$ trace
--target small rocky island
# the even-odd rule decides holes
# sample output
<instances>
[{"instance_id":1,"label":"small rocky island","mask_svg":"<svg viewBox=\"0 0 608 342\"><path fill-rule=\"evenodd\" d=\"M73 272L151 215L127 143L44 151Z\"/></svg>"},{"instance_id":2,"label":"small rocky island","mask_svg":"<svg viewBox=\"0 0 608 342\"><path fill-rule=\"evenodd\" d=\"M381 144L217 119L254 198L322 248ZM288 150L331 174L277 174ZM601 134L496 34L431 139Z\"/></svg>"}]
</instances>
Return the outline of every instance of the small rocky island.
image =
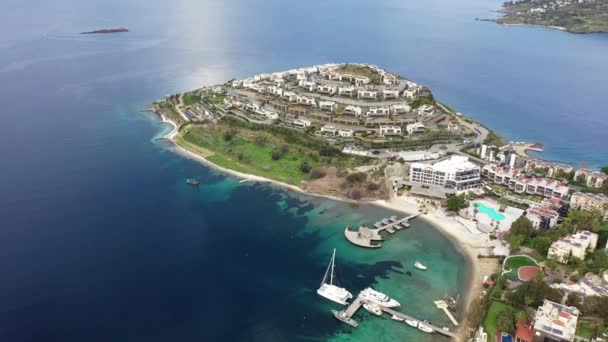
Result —
<instances>
[{"instance_id":1,"label":"small rocky island","mask_svg":"<svg viewBox=\"0 0 608 342\"><path fill-rule=\"evenodd\" d=\"M130 31L126 28L112 28L110 29L101 29L92 31L82 32L79 34L104 34L119 33L123 33L128 32Z\"/></svg>"},{"instance_id":2,"label":"small rocky island","mask_svg":"<svg viewBox=\"0 0 608 342\"><path fill-rule=\"evenodd\" d=\"M503 4L503 8L499 11L505 15L502 18L489 20L500 24L515 24L538 25L556 28L574 33L585 33L608 32L608 0L523 0L519 1L508 1Z\"/></svg>"}]
</instances>

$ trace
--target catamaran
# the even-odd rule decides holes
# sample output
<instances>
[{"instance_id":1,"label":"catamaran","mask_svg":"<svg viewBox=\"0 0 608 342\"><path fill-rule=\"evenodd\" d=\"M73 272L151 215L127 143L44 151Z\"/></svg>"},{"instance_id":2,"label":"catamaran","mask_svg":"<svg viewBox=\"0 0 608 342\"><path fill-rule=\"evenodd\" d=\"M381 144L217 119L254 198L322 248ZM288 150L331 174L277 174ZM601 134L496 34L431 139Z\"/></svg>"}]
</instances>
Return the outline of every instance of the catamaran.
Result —
<instances>
[{"instance_id":1,"label":"catamaran","mask_svg":"<svg viewBox=\"0 0 608 342\"><path fill-rule=\"evenodd\" d=\"M353 297L351 293L347 290L338 286L334 285L334 275L335 255L336 251L334 248L333 254L324 276L320 288L316 291L319 295L336 303L344 305L348 304L347 301ZM329 283L327 283L327 279L329 275Z\"/></svg>"},{"instance_id":2,"label":"catamaran","mask_svg":"<svg viewBox=\"0 0 608 342\"><path fill-rule=\"evenodd\" d=\"M360 297L369 301L388 308L392 307L396 307L400 306L400 303L394 299L391 298L385 294L375 290L371 288L367 288L360 292Z\"/></svg>"},{"instance_id":3,"label":"catamaran","mask_svg":"<svg viewBox=\"0 0 608 342\"><path fill-rule=\"evenodd\" d=\"M426 270L428 268L421 263L417 261L416 261L414 265L414 267L415 267L422 270Z\"/></svg>"}]
</instances>

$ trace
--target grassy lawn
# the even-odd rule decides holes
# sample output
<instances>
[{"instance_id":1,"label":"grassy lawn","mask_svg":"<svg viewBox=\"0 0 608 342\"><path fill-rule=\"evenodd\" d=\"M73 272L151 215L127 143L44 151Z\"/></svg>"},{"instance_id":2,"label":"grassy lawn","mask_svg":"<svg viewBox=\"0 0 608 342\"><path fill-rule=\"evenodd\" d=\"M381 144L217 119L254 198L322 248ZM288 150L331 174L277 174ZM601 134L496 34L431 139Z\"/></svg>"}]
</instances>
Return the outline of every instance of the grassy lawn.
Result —
<instances>
[{"instance_id":1,"label":"grassy lawn","mask_svg":"<svg viewBox=\"0 0 608 342\"><path fill-rule=\"evenodd\" d=\"M525 256L515 256L511 257L508 257L505 262L505 269L511 270L505 274L509 280L515 281L519 280L518 275L518 269L523 266L538 266L536 262L532 258Z\"/></svg>"},{"instance_id":2,"label":"grassy lawn","mask_svg":"<svg viewBox=\"0 0 608 342\"><path fill-rule=\"evenodd\" d=\"M229 140L225 139L226 128L206 128L188 125L189 134L181 133L176 140L178 143L187 144L188 149L194 147L195 151L201 150L206 155L208 160L222 167L241 172L259 175L268 178L296 185L308 178L307 174L302 173L299 166L306 161L312 168L319 166L319 162L313 160L309 155L313 152L301 146L287 144L269 133L261 131L250 131L241 129ZM272 160L272 152L281 148L284 145L288 145L289 151L284 153L279 160ZM266 138L263 144L254 142L260 137Z\"/></svg>"},{"instance_id":3,"label":"grassy lawn","mask_svg":"<svg viewBox=\"0 0 608 342\"><path fill-rule=\"evenodd\" d=\"M380 84L380 75L369 67L349 64L341 66L336 70L338 73L355 75L360 76L368 77L371 81L372 84Z\"/></svg>"},{"instance_id":4,"label":"grassy lawn","mask_svg":"<svg viewBox=\"0 0 608 342\"><path fill-rule=\"evenodd\" d=\"M188 106L196 104L200 102L201 98L201 97L197 95L193 92L189 92L191 93L187 93L183 94L183 102L185 106Z\"/></svg>"},{"instance_id":5,"label":"grassy lawn","mask_svg":"<svg viewBox=\"0 0 608 342\"><path fill-rule=\"evenodd\" d=\"M497 317L500 312L508 310L510 307L508 304L494 300L491 302L485 317L482 323L484 330L488 335L488 342L495 342L495 336L499 329L498 329L496 321Z\"/></svg>"},{"instance_id":6,"label":"grassy lawn","mask_svg":"<svg viewBox=\"0 0 608 342\"><path fill-rule=\"evenodd\" d=\"M591 339L595 337L596 333L600 327L597 325L599 324L594 321L589 319L582 318L578 320L578 323L576 329L576 335L582 337L589 339Z\"/></svg>"}]
</instances>

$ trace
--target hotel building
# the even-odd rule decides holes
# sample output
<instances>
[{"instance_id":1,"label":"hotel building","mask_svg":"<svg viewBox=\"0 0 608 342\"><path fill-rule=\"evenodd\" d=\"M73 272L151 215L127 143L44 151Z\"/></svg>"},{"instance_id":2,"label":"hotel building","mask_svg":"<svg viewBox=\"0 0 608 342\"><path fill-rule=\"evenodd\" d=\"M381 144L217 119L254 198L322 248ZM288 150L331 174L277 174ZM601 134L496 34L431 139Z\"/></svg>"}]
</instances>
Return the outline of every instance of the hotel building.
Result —
<instances>
[{"instance_id":1,"label":"hotel building","mask_svg":"<svg viewBox=\"0 0 608 342\"><path fill-rule=\"evenodd\" d=\"M451 156L450 158L431 165L422 163L412 163L410 167L409 178L411 182L439 186L448 189L452 189L460 191L478 188L481 186L480 173L480 167L469 161L467 157L463 156Z\"/></svg>"}]
</instances>

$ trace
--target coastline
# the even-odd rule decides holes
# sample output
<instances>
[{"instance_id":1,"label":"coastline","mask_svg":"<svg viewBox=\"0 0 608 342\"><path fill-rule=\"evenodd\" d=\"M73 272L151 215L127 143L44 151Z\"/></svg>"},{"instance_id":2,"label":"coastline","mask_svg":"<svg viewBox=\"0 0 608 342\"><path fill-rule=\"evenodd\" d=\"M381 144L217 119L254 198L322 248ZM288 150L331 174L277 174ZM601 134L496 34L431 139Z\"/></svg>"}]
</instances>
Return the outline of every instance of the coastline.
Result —
<instances>
[{"instance_id":1,"label":"coastline","mask_svg":"<svg viewBox=\"0 0 608 342\"><path fill-rule=\"evenodd\" d=\"M465 340L467 331L466 312L471 303L482 291L483 277L495 272L498 267L496 259L490 258L482 262L478 257L480 250L489 248L485 242L485 235L479 236L472 236L451 217L439 216L434 212L427 214L423 214L419 216L451 241L455 247L466 258L471 273L465 283L469 284L463 297L464 304L461 308L465 314L456 330L459 340ZM174 129L162 138L172 142L176 153L194 160L223 173L239 178L253 180L308 195L347 203L370 204L408 214L419 213L419 206L402 198L392 198L388 200L356 201L329 195L308 192L296 186L255 175L244 173L219 166L199 155L177 144L174 139L179 130L177 124L159 113L162 122L173 125Z\"/></svg>"}]
</instances>

